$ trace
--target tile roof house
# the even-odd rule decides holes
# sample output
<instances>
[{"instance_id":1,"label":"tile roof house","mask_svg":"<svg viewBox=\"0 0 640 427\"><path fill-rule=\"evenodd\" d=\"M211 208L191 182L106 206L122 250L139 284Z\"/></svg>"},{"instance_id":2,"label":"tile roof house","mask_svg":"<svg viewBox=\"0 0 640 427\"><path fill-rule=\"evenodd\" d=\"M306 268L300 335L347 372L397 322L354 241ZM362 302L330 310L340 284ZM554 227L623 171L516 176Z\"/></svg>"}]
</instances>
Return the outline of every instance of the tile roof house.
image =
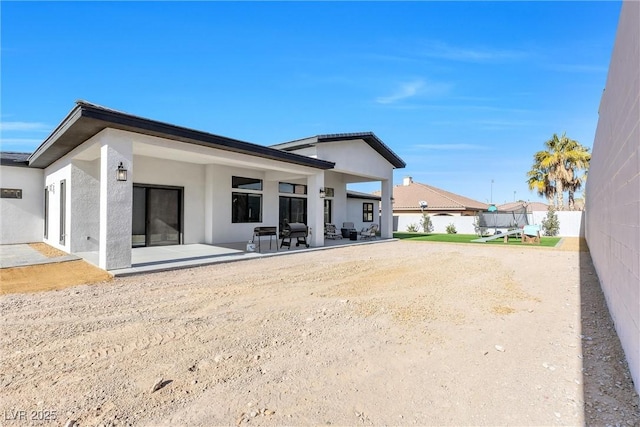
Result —
<instances>
[{"instance_id":1,"label":"tile roof house","mask_svg":"<svg viewBox=\"0 0 640 427\"><path fill-rule=\"evenodd\" d=\"M425 212L431 215L466 216L470 216L474 215L479 211L484 211L488 209L488 205L478 201L435 187L426 184L414 182L411 177L405 177L402 184L394 186L393 191L393 214L413 214ZM420 205L422 201L426 202L426 208ZM379 194L379 192L375 192L372 194Z\"/></svg>"},{"instance_id":2,"label":"tile roof house","mask_svg":"<svg viewBox=\"0 0 640 427\"><path fill-rule=\"evenodd\" d=\"M524 203L527 213L542 211L547 212L548 208L547 204L540 202L525 202L519 201L517 202L511 202L500 205L497 206L498 211L508 211L517 210L521 208Z\"/></svg>"}]
</instances>

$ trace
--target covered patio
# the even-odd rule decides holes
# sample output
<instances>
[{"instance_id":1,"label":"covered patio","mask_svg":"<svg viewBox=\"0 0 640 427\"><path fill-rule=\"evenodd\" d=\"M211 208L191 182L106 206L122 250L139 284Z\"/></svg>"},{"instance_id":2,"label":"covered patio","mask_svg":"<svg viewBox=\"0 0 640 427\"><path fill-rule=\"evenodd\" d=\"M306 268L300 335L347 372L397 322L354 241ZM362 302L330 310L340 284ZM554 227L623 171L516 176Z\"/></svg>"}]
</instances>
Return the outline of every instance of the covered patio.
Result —
<instances>
[{"instance_id":1,"label":"covered patio","mask_svg":"<svg viewBox=\"0 0 640 427\"><path fill-rule=\"evenodd\" d=\"M307 248L303 245L280 248L280 240L275 240L269 248L269 240L264 238L258 249L258 241L255 242L255 251L247 251L247 242L240 242L221 244L192 244L133 248L131 251L132 265L128 268L109 270L110 273L117 277L187 268L213 264L233 262L273 256L282 256L305 252L324 250L342 246L366 245L390 242L397 240L392 238L380 238L369 240L358 240L354 241L347 239L325 240L323 246ZM75 253L91 264L98 266L99 258L97 251Z\"/></svg>"}]
</instances>

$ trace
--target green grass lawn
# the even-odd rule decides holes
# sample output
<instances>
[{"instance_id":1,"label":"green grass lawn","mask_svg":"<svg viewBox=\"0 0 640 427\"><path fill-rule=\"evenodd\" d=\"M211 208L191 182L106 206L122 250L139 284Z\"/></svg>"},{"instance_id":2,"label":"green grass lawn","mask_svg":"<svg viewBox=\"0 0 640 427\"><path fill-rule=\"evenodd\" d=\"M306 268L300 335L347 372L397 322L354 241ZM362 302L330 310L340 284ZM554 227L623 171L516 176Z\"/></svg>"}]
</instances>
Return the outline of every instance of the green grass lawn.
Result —
<instances>
[{"instance_id":1,"label":"green grass lawn","mask_svg":"<svg viewBox=\"0 0 640 427\"><path fill-rule=\"evenodd\" d=\"M395 238L416 241L448 242L457 243L476 243L471 241L480 238L474 234L432 234L403 232L397 232L393 234ZM510 236L508 243L504 243L503 239L498 239L479 244L515 245L530 246L539 246L534 244L523 244L521 240ZM560 241L560 237L545 237L547 236L541 238L540 246L553 247Z\"/></svg>"}]
</instances>

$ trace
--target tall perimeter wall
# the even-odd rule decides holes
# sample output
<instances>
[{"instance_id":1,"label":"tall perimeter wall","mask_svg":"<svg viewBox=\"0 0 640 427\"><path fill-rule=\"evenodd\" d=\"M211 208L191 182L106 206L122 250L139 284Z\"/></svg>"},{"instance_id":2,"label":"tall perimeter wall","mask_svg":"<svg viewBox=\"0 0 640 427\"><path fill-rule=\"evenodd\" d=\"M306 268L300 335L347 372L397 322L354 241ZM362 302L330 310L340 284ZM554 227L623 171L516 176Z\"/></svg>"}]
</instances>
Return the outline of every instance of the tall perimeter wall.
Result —
<instances>
[{"instance_id":1,"label":"tall perimeter wall","mask_svg":"<svg viewBox=\"0 0 640 427\"><path fill-rule=\"evenodd\" d=\"M615 327L626 355L636 390L640 390L640 107L640 1L624 1L622 8L605 89L602 97L586 192L586 238Z\"/></svg>"}]
</instances>

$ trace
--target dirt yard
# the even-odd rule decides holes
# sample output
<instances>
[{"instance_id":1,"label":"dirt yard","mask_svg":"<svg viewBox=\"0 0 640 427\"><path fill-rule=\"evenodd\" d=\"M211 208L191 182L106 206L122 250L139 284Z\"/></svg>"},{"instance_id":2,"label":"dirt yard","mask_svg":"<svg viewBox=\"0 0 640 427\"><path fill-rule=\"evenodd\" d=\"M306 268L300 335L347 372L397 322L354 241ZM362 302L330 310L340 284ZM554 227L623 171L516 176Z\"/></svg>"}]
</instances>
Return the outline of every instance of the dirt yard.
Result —
<instances>
[{"instance_id":1,"label":"dirt yard","mask_svg":"<svg viewBox=\"0 0 640 427\"><path fill-rule=\"evenodd\" d=\"M0 295L4 294L37 292L61 289L82 284L88 284L110 280L112 275L82 260L70 261L0 269ZM48 258L62 257L68 254L43 243L32 243L28 245Z\"/></svg>"},{"instance_id":2,"label":"dirt yard","mask_svg":"<svg viewBox=\"0 0 640 427\"><path fill-rule=\"evenodd\" d=\"M640 425L639 401L587 252L530 247L507 247L409 242L400 241L311 252L132 277L38 293L11 294L0 297L0 314L2 319L0 397L3 425L81 425L182 425L195 426L234 425Z\"/></svg>"}]
</instances>

